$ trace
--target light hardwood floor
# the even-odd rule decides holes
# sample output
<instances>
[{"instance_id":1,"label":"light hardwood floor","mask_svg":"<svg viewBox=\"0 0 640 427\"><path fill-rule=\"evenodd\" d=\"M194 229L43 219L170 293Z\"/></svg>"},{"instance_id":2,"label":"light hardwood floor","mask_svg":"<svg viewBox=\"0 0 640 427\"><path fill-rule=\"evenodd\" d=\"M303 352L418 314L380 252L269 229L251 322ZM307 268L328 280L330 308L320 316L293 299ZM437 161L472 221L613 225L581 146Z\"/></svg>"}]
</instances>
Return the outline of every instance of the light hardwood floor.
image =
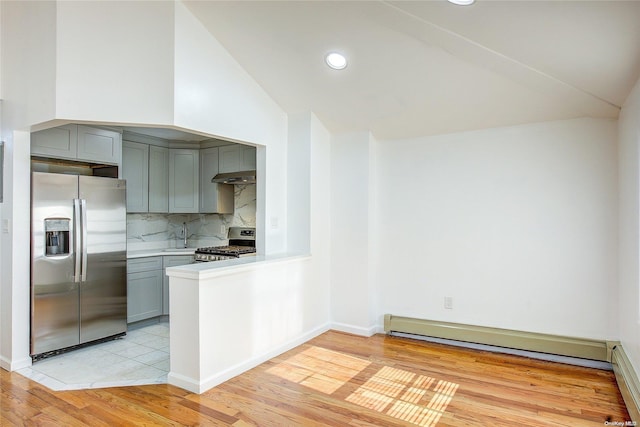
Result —
<instances>
[{"instance_id":1,"label":"light hardwood floor","mask_svg":"<svg viewBox=\"0 0 640 427\"><path fill-rule=\"evenodd\" d=\"M629 419L612 372L560 364L381 335L366 338L335 332L328 332L201 395L193 394L169 385L158 385L54 392L15 373L0 370L0 426L38 425L49 426L185 426L189 425L222 426L483 426L604 426L606 421L623 423Z\"/></svg>"}]
</instances>

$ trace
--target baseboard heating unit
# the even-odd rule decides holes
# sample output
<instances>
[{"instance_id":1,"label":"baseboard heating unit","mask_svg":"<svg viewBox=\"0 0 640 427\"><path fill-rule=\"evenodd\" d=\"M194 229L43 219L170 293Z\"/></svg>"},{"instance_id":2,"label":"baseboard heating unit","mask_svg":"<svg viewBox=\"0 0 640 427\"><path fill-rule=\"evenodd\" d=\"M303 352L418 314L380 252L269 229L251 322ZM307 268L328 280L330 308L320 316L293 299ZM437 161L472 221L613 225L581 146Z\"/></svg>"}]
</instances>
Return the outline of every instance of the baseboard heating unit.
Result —
<instances>
[{"instance_id":1,"label":"baseboard heating unit","mask_svg":"<svg viewBox=\"0 0 640 427\"><path fill-rule=\"evenodd\" d=\"M403 333L449 340L500 347L504 348L551 354L570 357L606 362L611 362L611 348L613 344L603 341L511 330L412 318L398 316L387 314L384 320L384 329L387 334Z\"/></svg>"},{"instance_id":2,"label":"baseboard heating unit","mask_svg":"<svg viewBox=\"0 0 640 427\"><path fill-rule=\"evenodd\" d=\"M618 386L625 402L628 411L632 420L636 421L640 421L640 382L633 368L629 359L621 345L618 344L613 347L612 356L612 363Z\"/></svg>"}]
</instances>

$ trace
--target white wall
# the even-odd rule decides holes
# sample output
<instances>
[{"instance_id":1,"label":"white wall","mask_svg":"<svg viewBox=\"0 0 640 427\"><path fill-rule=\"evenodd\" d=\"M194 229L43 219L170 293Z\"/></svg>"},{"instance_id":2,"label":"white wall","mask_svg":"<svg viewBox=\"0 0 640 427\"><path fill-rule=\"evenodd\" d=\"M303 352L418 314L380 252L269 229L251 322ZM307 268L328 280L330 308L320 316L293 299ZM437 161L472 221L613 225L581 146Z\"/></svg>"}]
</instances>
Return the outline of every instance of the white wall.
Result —
<instances>
[{"instance_id":1,"label":"white wall","mask_svg":"<svg viewBox=\"0 0 640 427\"><path fill-rule=\"evenodd\" d=\"M7 222L9 232L0 234L2 258L0 262L0 366L8 370L30 365L29 350L29 279L30 228L29 219L29 141L28 124L44 121L52 117L55 107L55 4L47 2L1 2L2 20L1 29L2 57L0 63L2 67L0 84L3 96L2 121L2 139L5 143L4 176L4 197L1 222Z\"/></svg>"},{"instance_id":2,"label":"white wall","mask_svg":"<svg viewBox=\"0 0 640 427\"><path fill-rule=\"evenodd\" d=\"M309 150L310 156L308 173L309 177L309 184L308 191L310 195L309 200L309 248L312 259L308 277L312 278L306 296L314 301L314 314L317 324L328 324L330 317L330 285L332 268L331 263L331 182L328 176L328 172L331 167L331 136L328 131L315 115L311 114L310 125L310 145ZM289 224L289 233L305 232L305 229L298 229ZM297 204L295 195L290 194L288 198L290 204ZM296 174L290 174L290 179L297 179ZM298 162L294 156L289 162Z\"/></svg>"},{"instance_id":3,"label":"white wall","mask_svg":"<svg viewBox=\"0 0 640 427\"><path fill-rule=\"evenodd\" d=\"M316 273L319 279L326 284L327 299L325 307L328 314L329 306L328 298L330 277L331 223L331 181L329 176L331 167L331 135L315 115L311 115L310 126L310 164L309 168L310 178L310 224L309 228L310 234L309 240L310 252L316 261L319 269ZM292 203L296 200L290 195L289 199ZM291 226L291 232L295 231Z\"/></svg>"},{"instance_id":4,"label":"white wall","mask_svg":"<svg viewBox=\"0 0 640 427\"><path fill-rule=\"evenodd\" d=\"M368 132L337 135L332 138L331 157L331 308L332 328L362 335L372 335L376 330L375 303L378 291L374 275L375 259L373 250L377 245L377 231L373 228L376 221L377 209L375 199L375 158L376 142Z\"/></svg>"},{"instance_id":5,"label":"white wall","mask_svg":"<svg viewBox=\"0 0 640 427\"><path fill-rule=\"evenodd\" d=\"M30 178L29 148L30 134L23 131L3 132L3 138L6 143L4 165L4 199L0 224L6 221L8 226L8 233L0 231L2 249L0 293L0 326L0 367L9 370L14 370L30 365L29 349L30 337L30 274L30 215L28 209L25 213L24 205L29 206L30 200L29 182Z\"/></svg>"},{"instance_id":6,"label":"white wall","mask_svg":"<svg viewBox=\"0 0 640 427\"><path fill-rule=\"evenodd\" d=\"M617 338L617 158L615 121L580 119L395 141L385 141L379 144L379 216L378 226L380 260L376 276L380 290L379 315L390 314L503 328L600 339ZM453 310L444 309L445 296L453 297Z\"/></svg>"},{"instance_id":7,"label":"white wall","mask_svg":"<svg viewBox=\"0 0 640 427\"><path fill-rule=\"evenodd\" d=\"M311 194L309 190L311 181L310 171L312 134L311 127L312 114L308 113L302 113L289 116L288 127L288 149L287 156L293 161L289 161L287 175L293 178L288 180L288 187L287 192L292 203L287 204L287 216L288 224L292 232L288 233L288 251L307 255L310 251Z\"/></svg>"},{"instance_id":8,"label":"white wall","mask_svg":"<svg viewBox=\"0 0 640 427\"><path fill-rule=\"evenodd\" d=\"M173 124L174 109L173 94L174 66L174 2L150 1L143 2L79 1L49 2L57 6L56 75L56 117L65 119L125 123Z\"/></svg>"},{"instance_id":9,"label":"white wall","mask_svg":"<svg viewBox=\"0 0 640 427\"><path fill-rule=\"evenodd\" d=\"M619 117L619 192L620 196L619 215L619 312L618 310L620 340L626 353L634 366L636 372L640 372L640 237L640 209L639 205L640 185L640 162L639 158L640 136L640 79L625 102Z\"/></svg>"},{"instance_id":10,"label":"white wall","mask_svg":"<svg viewBox=\"0 0 640 427\"><path fill-rule=\"evenodd\" d=\"M56 21L56 6L54 2L1 2L2 12L1 34L2 52L2 72L3 126L5 133L10 133L12 129L24 129L31 124L50 119L54 114L56 93L55 89Z\"/></svg>"}]
</instances>

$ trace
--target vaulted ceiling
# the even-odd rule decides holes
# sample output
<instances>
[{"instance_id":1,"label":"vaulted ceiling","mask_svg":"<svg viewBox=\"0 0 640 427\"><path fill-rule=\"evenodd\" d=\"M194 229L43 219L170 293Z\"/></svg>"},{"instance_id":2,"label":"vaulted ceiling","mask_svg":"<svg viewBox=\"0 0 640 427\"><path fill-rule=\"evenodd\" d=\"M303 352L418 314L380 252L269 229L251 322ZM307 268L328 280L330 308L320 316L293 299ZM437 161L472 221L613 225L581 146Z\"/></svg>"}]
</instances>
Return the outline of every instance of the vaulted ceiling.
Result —
<instances>
[{"instance_id":1,"label":"vaulted ceiling","mask_svg":"<svg viewBox=\"0 0 640 427\"><path fill-rule=\"evenodd\" d=\"M311 111L334 133L369 130L379 139L392 139L580 117L616 118L627 95L640 76L640 1L500 1L478 0L472 6L455 6L444 0L420 1L185 1L186 5L208 30L287 113ZM340 51L348 57L349 65L342 71L331 70L324 63L324 55L330 51Z\"/></svg>"}]
</instances>

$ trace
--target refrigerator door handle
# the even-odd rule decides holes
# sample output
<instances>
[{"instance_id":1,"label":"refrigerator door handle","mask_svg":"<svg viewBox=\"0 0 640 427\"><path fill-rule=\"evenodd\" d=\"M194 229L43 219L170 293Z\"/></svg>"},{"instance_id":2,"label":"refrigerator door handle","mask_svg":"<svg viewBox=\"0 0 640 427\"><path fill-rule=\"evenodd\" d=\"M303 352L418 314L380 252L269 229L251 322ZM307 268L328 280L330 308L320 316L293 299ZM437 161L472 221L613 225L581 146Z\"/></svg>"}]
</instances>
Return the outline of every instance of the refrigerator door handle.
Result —
<instances>
[{"instance_id":1,"label":"refrigerator door handle","mask_svg":"<svg viewBox=\"0 0 640 427\"><path fill-rule=\"evenodd\" d=\"M86 199L80 199L82 218L82 258L81 275L81 279L83 282L87 280L87 214Z\"/></svg>"},{"instance_id":2,"label":"refrigerator door handle","mask_svg":"<svg viewBox=\"0 0 640 427\"><path fill-rule=\"evenodd\" d=\"M81 231L82 227L80 199L74 199L74 244L74 255L75 259L74 276L74 282L76 283L80 282L81 278L81 262L82 244Z\"/></svg>"}]
</instances>

